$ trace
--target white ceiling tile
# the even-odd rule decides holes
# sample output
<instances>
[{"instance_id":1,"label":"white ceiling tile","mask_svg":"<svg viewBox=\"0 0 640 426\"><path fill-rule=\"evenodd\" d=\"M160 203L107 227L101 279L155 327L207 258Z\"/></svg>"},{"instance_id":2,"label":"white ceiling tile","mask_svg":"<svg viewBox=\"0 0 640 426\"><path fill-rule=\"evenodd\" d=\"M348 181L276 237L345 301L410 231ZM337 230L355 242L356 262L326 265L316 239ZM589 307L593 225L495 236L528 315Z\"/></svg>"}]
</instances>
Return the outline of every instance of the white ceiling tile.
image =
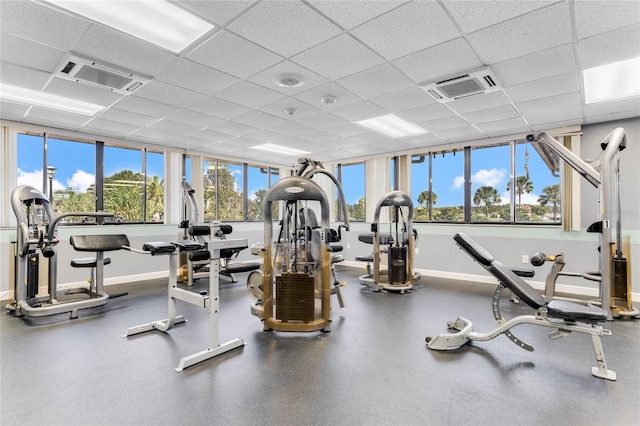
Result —
<instances>
[{"instance_id":1,"label":"white ceiling tile","mask_svg":"<svg viewBox=\"0 0 640 426\"><path fill-rule=\"evenodd\" d=\"M461 28L463 32L468 33L496 24L546 6L558 1L559 0L547 1L495 1L491 0L473 1L458 1L444 0L443 4Z\"/></svg>"},{"instance_id":2,"label":"white ceiling tile","mask_svg":"<svg viewBox=\"0 0 640 426\"><path fill-rule=\"evenodd\" d=\"M21 104L0 100L0 117L3 119L17 119L21 120L29 109L28 105Z\"/></svg>"},{"instance_id":3,"label":"white ceiling tile","mask_svg":"<svg viewBox=\"0 0 640 426\"><path fill-rule=\"evenodd\" d=\"M278 117L256 110L241 115L234 118L234 121L241 123L259 128L267 128L281 124L286 122L287 120L283 118Z\"/></svg>"},{"instance_id":4,"label":"white ceiling tile","mask_svg":"<svg viewBox=\"0 0 640 426\"><path fill-rule=\"evenodd\" d=\"M240 14L256 2L252 0L220 0L213 1L191 0L173 0L173 2L178 4L217 25L221 25L226 23Z\"/></svg>"},{"instance_id":5,"label":"white ceiling tile","mask_svg":"<svg viewBox=\"0 0 640 426\"><path fill-rule=\"evenodd\" d=\"M178 110L178 111L166 117L168 120L202 128L211 127L224 121L220 118L209 115L187 110Z\"/></svg>"},{"instance_id":6,"label":"white ceiling tile","mask_svg":"<svg viewBox=\"0 0 640 426\"><path fill-rule=\"evenodd\" d=\"M598 35L582 40L578 41L578 53L581 65L583 69L589 68L640 56L640 24L636 24L628 27Z\"/></svg>"},{"instance_id":7,"label":"white ceiling tile","mask_svg":"<svg viewBox=\"0 0 640 426\"><path fill-rule=\"evenodd\" d=\"M295 122L287 121L286 122L273 126L267 129L271 132L283 134L289 136L295 136L304 133L311 133L314 129L304 125Z\"/></svg>"},{"instance_id":8,"label":"white ceiling tile","mask_svg":"<svg viewBox=\"0 0 640 426\"><path fill-rule=\"evenodd\" d=\"M533 114L537 114L548 111L570 110L581 107L581 102L580 95L577 91L572 93L569 93L560 95L517 103L516 106L521 113L526 117Z\"/></svg>"},{"instance_id":9,"label":"white ceiling tile","mask_svg":"<svg viewBox=\"0 0 640 426\"><path fill-rule=\"evenodd\" d=\"M509 134L527 132L531 130L525 121L520 117L517 117L508 119L478 124L476 124L476 127L489 137L499 136Z\"/></svg>"},{"instance_id":10,"label":"white ceiling tile","mask_svg":"<svg viewBox=\"0 0 640 426\"><path fill-rule=\"evenodd\" d=\"M194 62L185 59L181 59L171 65L156 76L157 80L207 95L211 95L240 81L238 78Z\"/></svg>"},{"instance_id":11,"label":"white ceiling tile","mask_svg":"<svg viewBox=\"0 0 640 426\"><path fill-rule=\"evenodd\" d=\"M471 123L477 124L491 122L518 117L519 115L515 108L511 105L505 105L494 108L488 108L477 111L470 112L462 114L462 118Z\"/></svg>"},{"instance_id":12,"label":"white ceiling tile","mask_svg":"<svg viewBox=\"0 0 640 426\"><path fill-rule=\"evenodd\" d=\"M505 92L513 102L521 102L534 99L542 98L565 93L575 92L579 90L578 83L578 77L577 73L573 72L555 76L549 77L509 87L504 89Z\"/></svg>"},{"instance_id":13,"label":"white ceiling tile","mask_svg":"<svg viewBox=\"0 0 640 426\"><path fill-rule=\"evenodd\" d=\"M384 62L377 54L347 34L342 35L304 52L293 57L292 61L312 70L331 81L363 70L380 64Z\"/></svg>"},{"instance_id":14,"label":"white ceiling tile","mask_svg":"<svg viewBox=\"0 0 640 426\"><path fill-rule=\"evenodd\" d=\"M284 61L273 66L249 78L249 81L257 84L280 92L288 96L291 96L321 85L327 83L326 79L290 61ZM296 87L286 86L288 87L279 86L272 81L277 76L286 74L297 74L301 75L306 79L303 85Z\"/></svg>"},{"instance_id":15,"label":"white ceiling tile","mask_svg":"<svg viewBox=\"0 0 640 426\"><path fill-rule=\"evenodd\" d=\"M205 95L155 80L153 80L144 85L135 92L135 96L138 97L154 101L181 108L185 108L193 104L206 98Z\"/></svg>"},{"instance_id":16,"label":"white ceiling tile","mask_svg":"<svg viewBox=\"0 0 640 426\"><path fill-rule=\"evenodd\" d=\"M367 143L368 147L376 149L380 149L386 152L403 151L414 148L412 145L400 139L393 139L390 141L382 141Z\"/></svg>"},{"instance_id":17,"label":"white ceiling tile","mask_svg":"<svg viewBox=\"0 0 640 426\"><path fill-rule=\"evenodd\" d=\"M267 142L269 143L278 142L286 138L284 135L265 130L260 131L256 132L246 135L246 138L252 140L262 142Z\"/></svg>"},{"instance_id":18,"label":"white ceiling tile","mask_svg":"<svg viewBox=\"0 0 640 426\"><path fill-rule=\"evenodd\" d=\"M133 112L127 111L111 108L102 113L99 117L105 121L127 124L139 127L143 127L153 122L158 120L158 118Z\"/></svg>"},{"instance_id":19,"label":"white ceiling tile","mask_svg":"<svg viewBox=\"0 0 640 426\"><path fill-rule=\"evenodd\" d=\"M362 144L356 141L346 138L338 138L329 140L323 142L322 146L334 149L341 149L350 146L359 146Z\"/></svg>"},{"instance_id":20,"label":"white ceiling tile","mask_svg":"<svg viewBox=\"0 0 640 426\"><path fill-rule=\"evenodd\" d=\"M636 96L628 98L612 101L589 104L585 105L584 108L585 114L589 116L602 116L608 114L615 114L629 111L634 112L638 115L640 115L640 97Z\"/></svg>"},{"instance_id":21,"label":"white ceiling tile","mask_svg":"<svg viewBox=\"0 0 640 426\"><path fill-rule=\"evenodd\" d=\"M542 126L563 121L581 119L582 115L582 112L580 108L572 107L574 108L569 108L546 110L540 110L539 112L525 115L526 120L530 124L532 129L537 128L542 125Z\"/></svg>"},{"instance_id":22,"label":"white ceiling tile","mask_svg":"<svg viewBox=\"0 0 640 426\"><path fill-rule=\"evenodd\" d=\"M42 90L50 77L50 73L34 70L2 61L0 64L0 81L4 84L35 90Z\"/></svg>"},{"instance_id":23,"label":"white ceiling tile","mask_svg":"<svg viewBox=\"0 0 640 426\"><path fill-rule=\"evenodd\" d=\"M470 124L458 116L452 116L450 117L442 118L435 120L424 121L416 123L421 127L430 132L440 135L441 131L456 128L466 127Z\"/></svg>"},{"instance_id":24,"label":"white ceiling tile","mask_svg":"<svg viewBox=\"0 0 640 426\"><path fill-rule=\"evenodd\" d=\"M481 60L488 64L492 64L523 55L540 51L572 42L571 22L568 3L564 2L534 11L525 15L484 29L468 35L469 41Z\"/></svg>"},{"instance_id":25,"label":"white ceiling tile","mask_svg":"<svg viewBox=\"0 0 640 426\"><path fill-rule=\"evenodd\" d=\"M332 82L302 92L294 96L294 98L298 99L312 106L317 107L326 111L330 111L338 107L361 101L362 98L338 85ZM334 96L336 99L336 103L329 105L325 104L320 100L325 96Z\"/></svg>"},{"instance_id":26,"label":"white ceiling tile","mask_svg":"<svg viewBox=\"0 0 640 426\"><path fill-rule=\"evenodd\" d=\"M221 31L186 56L187 58L197 62L219 70L239 78L246 78L274 65L282 60L283 58L261 47L239 37L227 31Z\"/></svg>"},{"instance_id":27,"label":"white ceiling tile","mask_svg":"<svg viewBox=\"0 0 640 426\"><path fill-rule=\"evenodd\" d=\"M173 143L178 143L182 136L171 133L148 128L143 128L131 134L127 135L127 138L135 139L139 138L143 138L161 141Z\"/></svg>"},{"instance_id":28,"label":"white ceiling tile","mask_svg":"<svg viewBox=\"0 0 640 426\"><path fill-rule=\"evenodd\" d=\"M130 95L122 98L114 107L114 109L128 111L128 112L137 113L144 112L144 115L147 115L158 118L169 115L178 111L179 109L173 106L168 105L156 102Z\"/></svg>"},{"instance_id":29,"label":"white ceiling tile","mask_svg":"<svg viewBox=\"0 0 640 426\"><path fill-rule=\"evenodd\" d=\"M298 138L303 139L310 142L321 143L325 143L334 140L339 139L339 137L330 133L325 132L317 130L310 132L297 135Z\"/></svg>"},{"instance_id":30,"label":"white ceiling tile","mask_svg":"<svg viewBox=\"0 0 640 426\"><path fill-rule=\"evenodd\" d=\"M200 127L192 126L184 124L171 121L166 119L162 119L155 122L147 126L147 128L180 135L184 135L195 132L202 129Z\"/></svg>"},{"instance_id":31,"label":"white ceiling tile","mask_svg":"<svg viewBox=\"0 0 640 426\"><path fill-rule=\"evenodd\" d=\"M640 4L637 0L629 1L579 1L573 3L576 25L576 32L578 39L583 39L598 34L630 25L640 23Z\"/></svg>"},{"instance_id":32,"label":"white ceiling tile","mask_svg":"<svg viewBox=\"0 0 640 426\"><path fill-rule=\"evenodd\" d=\"M540 125L536 125L532 124L531 127L533 131L538 131L550 129L554 129L571 126L580 125L584 124L583 118L576 118L574 119L570 119L552 122L546 122Z\"/></svg>"},{"instance_id":33,"label":"white ceiling tile","mask_svg":"<svg viewBox=\"0 0 640 426\"><path fill-rule=\"evenodd\" d=\"M353 30L353 34L388 60L392 60L460 36L461 34L438 3L429 1L409 3L393 10L364 24Z\"/></svg>"},{"instance_id":34,"label":"white ceiling tile","mask_svg":"<svg viewBox=\"0 0 640 426\"><path fill-rule=\"evenodd\" d=\"M65 51L72 50L75 46L77 41L87 30L92 25L88 22L74 17L67 13L60 12L50 7L35 2L17 1L0 1L0 25L4 32L28 39Z\"/></svg>"},{"instance_id":35,"label":"white ceiling tile","mask_svg":"<svg viewBox=\"0 0 640 426\"><path fill-rule=\"evenodd\" d=\"M235 136L209 129L204 129L191 133L189 136L213 142L217 142L231 139L235 137Z\"/></svg>"},{"instance_id":36,"label":"white ceiling tile","mask_svg":"<svg viewBox=\"0 0 640 426\"><path fill-rule=\"evenodd\" d=\"M443 139L448 142L457 142L468 141L487 138L486 136L475 128L471 126L462 127L438 131L437 135Z\"/></svg>"},{"instance_id":37,"label":"white ceiling tile","mask_svg":"<svg viewBox=\"0 0 640 426\"><path fill-rule=\"evenodd\" d=\"M438 136L432 133L428 132L429 133L403 138L401 139L403 143L408 144L415 148L418 147L424 147L431 146L443 143L445 141Z\"/></svg>"},{"instance_id":38,"label":"white ceiling tile","mask_svg":"<svg viewBox=\"0 0 640 426\"><path fill-rule=\"evenodd\" d=\"M407 0L368 0L364 8L361 0L352 1L346 0L337 1L331 0L310 0L309 3L342 27L346 29L351 29L357 26L407 2Z\"/></svg>"},{"instance_id":39,"label":"white ceiling tile","mask_svg":"<svg viewBox=\"0 0 640 426\"><path fill-rule=\"evenodd\" d=\"M210 97L196 103L186 109L225 119L229 119L251 111L251 109L247 107L229 102L219 99Z\"/></svg>"},{"instance_id":40,"label":"white ceiling tile","mask_svg":"<svg viewBox=\"0 0 640 426\"><path fill-rule=\"evenodd\" d=\"M75 129L76 129L91 119L91 117L46 108L32 107L27 114L27 118L39 124L42 124L57 127L61 125L68 125Z\"/></svg>"},{"instance_id":41,"label":"white ceiling tile","mask_svg":"<svg viewBox=\"0 0 640 426\"><path fill-rule=\"evenodd\" d=\"M456 114L443 104L438 102L432 104L399 112L396 113L397 116L408 121L415 123L456 116L454 115Z\"/></svg>"},{"instance_id":42,"label":"white ceiling tile","mask_svg":"<svg viewBox=\"0 0 640 426\"><path fill-rule=\"evenodd\" d=\"M481 67L483 64L477 56L471 47L464 38L458 38L424 50L423 50L401 58L393 62L393 64L415 81L419 83L434 81L463 72L468 71Z\"/></svg>"},{"instance_id":43,"label":"white ceiling tile","mask_svg":"<svg viewBox=\"0 0 640 426\"><path fill-rule=\"evenodd\" d=\"M554 48L524 56L492 65L491 67L504 87L508 87L527 82L541 79L547 77L564 74L577 71L577 68L573 44L566 44Z\"/></svg>"},{"instance_id":44,"label":"white ceiling tile","mask_svg":"<svg viewBox=\"0 0 640 426\"><path fill-rule=\"evenodd\" d=\"M352 146L346 146L342 149L350 154L367 155L373 155L385 153L382 149L369 147L364 145L354 145Z\"/></svg>"},{"instance_id":45,"label":"white ceiling tile","mask_svg":"<svg viewBox=\"0 0 640 426\"><path fill-rule=\"evenodd\" d=\"M105 119L101 117L99 118L95 118L86 124L79 130L90 133L96 130L107 131L112 134L122 136L140 129L143 126L137 125L129 124L118 121L114 121Z\"/></svg>"},{"instance_id":46,"label":"white ceiling tile","mask_svg":"<svg viewBox=\"0 0 640 426\"><path fill-rule=\"evenodd\" d=\"M31 68L35 70L40 70L48 72L53 72L55 68L67 53L61 50L15 36L8 33L2 32L0 35L0 48L2 61ZM24 53L29 51L29 55Z\"/></svg>"},{"instance_id":47,"label":"white ceiling tile","mask_svg":"<svg viewBox=\"0 0 640 426\"><path fill-rule=\"evenodd\" d=\"M361 101L359 102L334 108L331 112L335 115L351 122L363 120L388 114L388 111L376 105L366 101Z\"/></svg>"},{"instance_id":48,"label":"white ceiling tile","mask_svg":"<svg viewBox=\"0 0 640 426\"><path fill-rule=\"evenodd\" d=\"M315 129L322 130L336 127L341 126L349 122L332 114L327 112L321 112L315 114L309 115L302 117L296 119L297 122L306 125Z\"/></svg>"},{"instance_id":49,"label":"white ceiling tile","mask_svg":"<svg viewBox=\"0 0 640 426\"><path fill-rule=\"evenodd\" d=\"M115 93L105 88L76 82L56 77L51 80L44 92L105 106L113 103L125 96Z\"/></svg>"},{"instance_id":50,"label":"white ceiling tile","mask_svg":"<svg viewBox=\"0 0 640 426\"><path fill-rule=\"evenodd\" d=\"M87 32L80 40L74 51L79 54L88 58L112 64L145 76L153 76L169 64L176 60L176 56L156 47L131 37L98 25L92 25Z\"/></svg>"},{"instance_id":51,"label":"white ceiling tile","mask_svg":"<svg viewBox=\"0 0 640 426\"><path fill-rule=\"evenodd\" d=\"M631 118L635 118L640 116L640 112L636 111L622 111L624 112L609 113L599 116L590 116L584 120L585 124L588 124L604 122L616 120L621 120Z\"/></svg>"},{"instance_id":52,"label":"white ceiling tile","mask_svg":"<svg viewBox=\"0 0 640 426\"><path fill-rule=\"evenodd\" d=\"M327 132L333 134L337 136L346 138L368 132L368 130L361 126L354 124L351 123L325 129L323 129Z\"/></svg>"},{"instance_id":53,"label":"white ceiling tile","mask_svg":"<svg viewBox=\"0 0 640 426\"><path fill-rule=\"evenodd\" d=\"M285 97L280 93L246 81L243 81L235 85L221 91L216 94L216 97L234 103L251 108L260 108Z\"/></svg>"},{"instance_id":54,"label":"white ceiling tile","mask_svg":"<svg viewBox=\"0 0 640 426\"><path fill-rule=\"evenodd\" d=\"M213 130L228 134L237 136L241 136L249 134L257 131L260 129L245 124L232 121L224 121L209 127Z\"/></svg>"},{"instance_id":55,"label":"white ceiling tile","mask_svg":"<svg viewBox=\"0 0 640 426\"><path fill-rule=\"evenodd\" d=\"M413 86L413 82L391 65L387 63L376 67L371 68L338 80L337 83L365 99L369 99Z\"/></svg>"},{"instance_id":56,"label":"white ceiling tile","mask_svg":"<svg viewBox=\"0 0 640 426\"><path fill-rule=\"evenodd\" d=\"M369 132L359 135L352 136L348 139L363 144L369 145L373 144L378 143L394 144L394 138L392 138L377 132Z\"/></svg>"},{"instance_id":57,"label":"white ceiling tile","mask_svg":"<svg viewBox=\"0 0 640 426\"><path fill-rule=\"evenodd\" d=\"M294 98L288 97L260 108L260 110L269 114L289 120L293 120L298 121L298 119L309 115L316 114L322 110L311 106ZM294 109L296 112L292 115L284 110Z\"/></svg>"},{"instance_id":58,"label":"white ceiling tile","mask_svg":"<svg viewBox=\"0 0 640 426\"><path fill-rule=\"evenodd\" d=\"M492 108L510 104L509 100L505 95L503 91L499 90L491 92L476 94L452 101L447 103L447 106L459 114L464 114L469 112L478 111L488 108Z\"/></svg>"},{"instance_id":59,"label":"white ceiling tile","mask_svg":"<svg viewBox=\"0 0 640 426\"><path fill-rule=\"evenodd\" d=\"M264 47L285 57L289 57L320 43L339 34L341 30L332 23L302 2L282 1L273 0L268 2L264 2L249 10L229 25L228 29Z\"/></svg>"},{"instance_id":60,"label":"white ceiling tile","mask_svg":"<svg viewBox=\"0 0 640 426\"><path fill-rule=\"evenodd\" d=\"M399 111L408 110L423 106L437 103L437 101L430 95L420 88L415 86L405 89L370 99L371 102L384 108L390 111Z\"/></svg>"},{"instance_id":61,"label":"white ceiling tile","mask_svg":"<svg viewBox=\"0 0 640 426\"><path fill-rule=\"evenodd\" d=\"M314 157L316 159L323 162L338 161L342 161L354 155L353 154L342 150L337 149L335 150L317 152Z\"/></svg>"}]
</instances>

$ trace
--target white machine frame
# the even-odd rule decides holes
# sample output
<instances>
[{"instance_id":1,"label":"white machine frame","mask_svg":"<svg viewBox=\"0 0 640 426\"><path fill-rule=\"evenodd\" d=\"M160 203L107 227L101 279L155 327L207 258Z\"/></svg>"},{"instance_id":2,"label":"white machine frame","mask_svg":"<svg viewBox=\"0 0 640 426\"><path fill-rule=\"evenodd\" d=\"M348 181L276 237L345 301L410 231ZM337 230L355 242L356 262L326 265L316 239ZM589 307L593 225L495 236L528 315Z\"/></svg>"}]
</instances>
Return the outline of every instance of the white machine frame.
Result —
<instances>
[{"instance_id":1,"label":"white machine frame","mask_svg":"<svg viewBox=\"0 0 640 426\"><path fill-rule=\"evenodd\" d=\"M177 287L177 272L179 251L175 251L169 254L168 318L132 327L121 337L127 337L153 330L167 332L175 325L186 321L182 315L176 315L176 299L209 309L209 343L207 349L182 358L175 370L179 371L239 347L244 346L245 342L242 338L236 338L223 343L219 343L219 287L220 253L221 249L242 247L247 245L247 239L239 238L235 239L215 240L207 241L207 247L211 254L209 284L209 294L200 294Z\"/></svg>"}]
</instances>

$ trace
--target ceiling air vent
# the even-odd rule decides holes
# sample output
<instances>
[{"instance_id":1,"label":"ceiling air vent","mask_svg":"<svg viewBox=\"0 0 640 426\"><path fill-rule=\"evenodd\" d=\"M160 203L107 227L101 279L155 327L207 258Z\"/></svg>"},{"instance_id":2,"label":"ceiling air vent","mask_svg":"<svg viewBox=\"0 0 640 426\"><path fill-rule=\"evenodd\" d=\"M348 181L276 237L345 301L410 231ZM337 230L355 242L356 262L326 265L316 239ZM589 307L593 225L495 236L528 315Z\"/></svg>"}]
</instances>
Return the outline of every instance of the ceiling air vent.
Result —
<instances>
[{"instance_id":1,"label":"ceiling air vent","mask_svg":"<svg viewBox=\"0 0 640 426\"><path fill-rule=\"evenodd\" d=\"M489 67L486 67L465 73L435 82L420 84L420 87L440 102L448 102L457 99L476 94L489 92L502 89L499 84L495 75Z\"/></svg>"},{"instance_id":2,"label":"ceiling air vent","mask_svg":"<svg viewBox=\"0 0 640 426\"><path fill-rule=\"evenodd\" d=\"M101 64L95 61L77 56L77 55L68 54L57 68L55 75L65 79L97 86L122 94L129 94L148 82L149 78L139 76L111 65Z\"/></svg>"}]
</instances>

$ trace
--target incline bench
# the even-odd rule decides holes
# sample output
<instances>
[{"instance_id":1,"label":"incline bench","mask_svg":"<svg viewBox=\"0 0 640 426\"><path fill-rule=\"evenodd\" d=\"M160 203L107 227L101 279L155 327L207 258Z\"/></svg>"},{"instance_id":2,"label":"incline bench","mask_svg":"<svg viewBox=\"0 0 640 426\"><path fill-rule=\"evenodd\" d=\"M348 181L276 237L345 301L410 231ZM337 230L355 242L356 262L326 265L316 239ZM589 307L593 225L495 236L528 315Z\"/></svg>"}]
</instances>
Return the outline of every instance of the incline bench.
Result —
<instances>
[{"instance_id":1,"label":"incline bench","mask_svg":"<svg viewBox=\"0 0 640 426\"><path fill-rule=\"evenodd\" d=\"M449 334L441 334L432 338L427 336L428 348L435 350L446 350L459 348L470 340L488 341L503 333L520 347L530 351L534 348L512 335L510 329L520 324L534 324L558 329L548 337L555 339L562 337L572 331L591 335L598 366L591 369L594 376L614 381L617 379L615 372L607 369L605 358L600 336L612 334L595 323L607 320L607 312L598 307L557 300L546 302L544 297L509 268L493 258L491 254L462 232L453 236L456 243L482 266L499 280L499 284L493 296L493 310L498 327L487 333L474 333L472 322L460 316L455 322L447 322L449 328L458 332ZM522 315L505 322L499 311L499 297L503 288L508 288L525 303L536 310L535 315Z\"/></svg>"}]
</instances>

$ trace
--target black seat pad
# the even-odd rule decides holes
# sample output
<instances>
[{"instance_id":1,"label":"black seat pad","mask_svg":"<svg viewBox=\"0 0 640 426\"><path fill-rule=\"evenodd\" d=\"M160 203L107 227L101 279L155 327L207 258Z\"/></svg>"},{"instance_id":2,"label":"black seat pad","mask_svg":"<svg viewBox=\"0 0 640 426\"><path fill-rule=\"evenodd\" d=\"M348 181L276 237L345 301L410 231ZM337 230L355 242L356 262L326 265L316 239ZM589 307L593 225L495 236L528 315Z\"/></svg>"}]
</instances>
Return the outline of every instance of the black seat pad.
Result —
<instances>
[{"instance_id":1,"label":"black seat pad","mask_svg":"<svg viewBox=\"0 0 640 426\"><path fill-rule=\"evenodd\" d=\"M378 234L379 242L379 244L384 245L389 245L393 243L393 238L388 234ZM374 240L372 239L374 238L372 233L368 233L370 234L361 234L358 236L358 240L365 243L369 244L373 244Z\"/></svg>"},{"instance_id":2,"label":"black seat pad","mask_svg":"<svg viewBox=\"0 0 640 426\"><path fill-rule=\"evenodd\" d=\"M201 250L203 249L203 245L201 243L191 240L181 240L177 241L172 241L171 244L175 246L177 248L182 252L187 252Z\"/></svg>"},{"instance_id":3,"label":"black seat pad","mask_svg":"<svg viewBox=\"0 0 640 426\"><path fill-rule=\"evenodd\" d=\"M571 302L558 300L553 300L547 304L548 315L554 317L569 320L592 322L599 322L607 320L607 313L603 309L596 307L587 305L583 305Z\"/></svg>"},{"instance_id":4,"label":"black seat pad","mask_svg":"<svg viewBox=\"0 0 640 426\"><path fill-rule=\"evenodd\" d=\"M454 239L459 246L480 263L485 266L489 266L494 260L494 257L486 250L465 234L463 233L457 233L454 237Z\"/></svg>"},{"instance_id":5,"label":"black seat pad","mask_svg":"<svg viewBox=\"0 0 640 426\"><path fill-rule=\"evenodd\" d=\"M147 242L143 244L143 250L149 252L153 255L160 254L167 254L172 253L177 249L173 244L164 242Z\"/></svg>"},{"instance_id":6,"label":"black seat pad","mask_svg":"<svg viewBox=\"0 0 640 426\"><path fill-rule=\"evenodd\" d=\"M373 261L373 254L368 254L370 255L356 255L355 259L358 261L374 262Z\"/></svg>"},{"instance_id":7,"label":"black seat pad","mask_svg":"<svg viewBox=\"0 0 640 426\"><path fill-rule=\"evenodd\" d=\"M235 262L231 263L228 263L225 269L220 273L227 273L229 274L234 273L238 273L247 272L259 269L261 265L259 262Z\"/></svg>"},{"instance_id":8,"label":"black seat pad","mask_svg":"<svg viewBox=\"0 0 640 426\"><path fill-rule=\"evenodd\" d=\"M487 268L504 286L508 288L522 300L527 304L535 309L541 308L545 303L544 297L507 267L498 261L493 261Z\"/></svg>"},{"instance_id":9,"label":"black seat pad","mask_svg":"<svg viewBox=\"0 0 640 426\"><path fill-rule=\"evenodd\" d=\"M129 241L127 236L123 234L110 234L106 235L76 235L70 237L70 244L78 251L84 251L99 252L119 250L123 248L123 246L130 246Z\"/></svg>"},{"instance_id":10,"label":"black seat pad","mask_svg":"<svg viewBox=\"0 0 640 426\"><path fill-rule=\"evenodd\" d=\"M71 260L71 266L78 268L93 268L97 266L97 259L94 257L83 257L81 258L75 258ZM107 265L111 263L111 257L105 256L103 260L103 265Z\"/></svg>"}]
</instances>

